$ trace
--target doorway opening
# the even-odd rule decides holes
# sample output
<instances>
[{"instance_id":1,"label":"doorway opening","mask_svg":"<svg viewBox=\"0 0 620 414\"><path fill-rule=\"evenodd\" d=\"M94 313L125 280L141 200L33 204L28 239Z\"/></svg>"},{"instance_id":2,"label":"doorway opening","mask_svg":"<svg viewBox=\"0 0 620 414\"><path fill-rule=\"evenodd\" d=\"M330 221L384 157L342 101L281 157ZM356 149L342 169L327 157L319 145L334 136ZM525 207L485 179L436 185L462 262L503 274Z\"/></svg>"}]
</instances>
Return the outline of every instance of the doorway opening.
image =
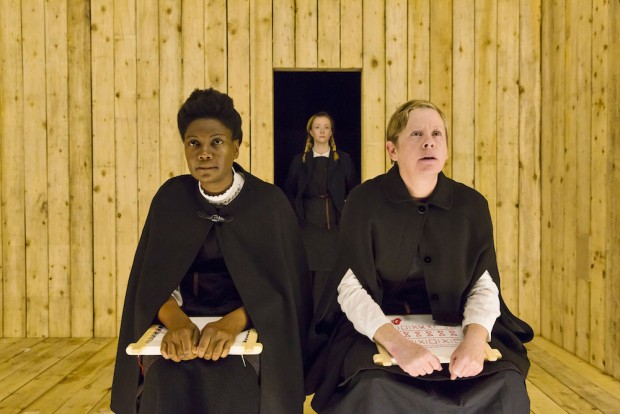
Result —
<instances>
[{"instance_id":1,"label":"doorway opening","mask_svg":"<svg viewBox=\"0 0 620 414\"><path fill-rule=\"evenodd\" d=\"M303 152L306 139L306 123L313 114L322 111L328 112L334 120L334 138L338 149L348 153L351 157L359 176L361 161L361 72L357 71L275 71L274 76L274 183L283 188L290 163L294 155Z\"/></svg>"}]
</instances>

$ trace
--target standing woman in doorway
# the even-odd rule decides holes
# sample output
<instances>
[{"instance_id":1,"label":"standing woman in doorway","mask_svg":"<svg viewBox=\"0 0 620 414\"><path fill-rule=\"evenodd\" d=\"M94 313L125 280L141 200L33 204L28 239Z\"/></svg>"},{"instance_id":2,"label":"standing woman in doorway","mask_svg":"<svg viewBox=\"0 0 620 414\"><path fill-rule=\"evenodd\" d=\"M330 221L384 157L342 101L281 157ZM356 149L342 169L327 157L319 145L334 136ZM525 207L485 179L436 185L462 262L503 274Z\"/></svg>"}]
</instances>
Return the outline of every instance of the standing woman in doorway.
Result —
<instances>
[{"instance_id":1,"label":"standing woman in doorway","mask_svg":"<svg viewBox=\"0 0 620 414\"><path fill-rule=\"evenodd\" d=\"M337 151L334 136L334 123L332 118L327 112L318 112L309 118L306 128L307 134L304 152L293 157L285 184L285 191L295 210L302 231L304 243L313 280L313 286L315 302L319 299L328 276L335 262L338 245L338 232L341 213L347 196L353 187L359 183L354 165L348 153Z\"/></svg>"}]
</instances>

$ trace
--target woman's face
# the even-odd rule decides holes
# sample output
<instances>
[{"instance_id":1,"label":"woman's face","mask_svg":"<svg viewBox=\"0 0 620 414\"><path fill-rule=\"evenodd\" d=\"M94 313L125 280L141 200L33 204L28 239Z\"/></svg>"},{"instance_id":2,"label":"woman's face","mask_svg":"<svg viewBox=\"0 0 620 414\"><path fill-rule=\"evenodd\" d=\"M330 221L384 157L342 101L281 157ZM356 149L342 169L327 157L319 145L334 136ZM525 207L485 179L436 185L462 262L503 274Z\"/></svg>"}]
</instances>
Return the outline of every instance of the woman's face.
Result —
<instances>
[{"instance_id":1,"label":"woman's face","mask_svg":"<svg viewBox=\"0 0 620 414\"><path fill-rule=\"evenodd\" d=\"M231 131L218 120L213 118L200 118L191 122L187 129L183 140L186 159L191 175L201 183L201 187L206 193L213 194L221 193L228 189L233 182L232 169L233 160L239 156L239 140L233 140Z\"/></svg>"},{"instance_id":2,"label":"woman's face","mask_svg":"<svg viewBox=\"0 0 620 414\"><path fill-rule=\"evenodd\" d=\"M310 135L313 137L315 144L323 144L328 143L332 135L332 127L330 119L326 117L316 117L313 121L310 132Z\"/></svg>"},{"instance_id":3,"label":"woman's face","mask_svg":"<svg viewBox=\"0 0 620 414\"><path fill-rule=\"evenodd\" d=\"M407 126L400 132L396 143L388 141L386 145L390 158L398 164L401 173L413 178L428 175L437 176L444 166L448 156L445 127L441 117L434 109L419 108L409 112Z\"/></svg>"}]
</instances>

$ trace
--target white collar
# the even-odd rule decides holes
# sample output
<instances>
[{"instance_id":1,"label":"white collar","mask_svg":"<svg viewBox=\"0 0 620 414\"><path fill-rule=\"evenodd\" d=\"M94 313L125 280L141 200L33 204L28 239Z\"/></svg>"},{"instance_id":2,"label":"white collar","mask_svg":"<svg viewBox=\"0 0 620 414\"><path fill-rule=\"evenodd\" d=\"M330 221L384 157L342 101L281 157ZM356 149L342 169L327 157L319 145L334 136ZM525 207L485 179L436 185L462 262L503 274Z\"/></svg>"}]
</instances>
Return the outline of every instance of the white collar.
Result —
<instances>
[{"instance_id":1,"label":"white collar","mask_svg":"<svg viewBox=\"0 0 620 414\"><path fill-rule=\"evenodd\" d=\"M201 186L199 181L198 186L199 190L202 195L210 204L219 205L226 205L233 201L240 192L243 186L245 181L243 175L237 172L233 169L233 181L230 187L223 193L218 195L212 196L205 193Z\"/></svg>"},{"instance_id":2,"label":"white collar","mask_svg":"<svg viewBox=\"0 0 620 414\"><path fill-rule=\"evenodd\" d=\"M313 157L325 157L329 158L331 149L326 152L322 154L321 154L317 152L313 149Z\"/></svg>"}]
</instances>

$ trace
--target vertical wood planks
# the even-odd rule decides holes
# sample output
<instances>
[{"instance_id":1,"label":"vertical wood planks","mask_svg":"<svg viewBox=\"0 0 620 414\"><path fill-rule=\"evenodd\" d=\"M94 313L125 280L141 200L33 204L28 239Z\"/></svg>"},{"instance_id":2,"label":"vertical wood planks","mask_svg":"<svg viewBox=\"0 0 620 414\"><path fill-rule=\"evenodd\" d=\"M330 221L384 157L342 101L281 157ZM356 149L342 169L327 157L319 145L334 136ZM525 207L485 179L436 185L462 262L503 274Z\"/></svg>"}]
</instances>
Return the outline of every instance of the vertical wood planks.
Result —
<instances>
[{"instance_id":1,"label":"vertical wood planks","mask_svg":"<svg viewBox=\"0 0 620 414\"><path fill-rule=\"evenodd\" d=\"M295 66L298 68L313 68L317 67L318 56L317 45L318 28L317 5L317 0L296 0L296 16L295 39Z\"/></svg>"},{"instance_id":2,"label":"vertical wood planks","mask_svg":"<svg viewBox=\"0 0 620 414\"><path fill-rule=\"evenodd\" d=\"M494 221L503 295L510 307L544 336L608 372L620 375L617 327L619 323L618 222L618 130L619 62L617 44L620 7L619 0L541 0L531 1L493 0L285 0L281 1L219 0L79 0L68 2L9 0L0 4L0 82L0 195L0 265L2 272L0 303L0 336L42 335L65 336L114 335L139 230L143 224L153 195L164 179L187 171L175 121L179 105L194 88L211 86L230 94L243 118L244 140L238 162L266 181L273 180L273 70L362 70L362 179L371 178L390 167L384 148L385 121L400 103L413 98L431 99L448 115L451 158L444 171L465 184L474 185L487 197Z\"/></svg>"},{"instance_id":3,"label":"vertical wood planks","mask_svg":"<svg viewBox=\"0 0 620 414\"><path fill-rule=\"evenodd\" d=\"M430 2L430 41L429 72L430 82L429 86L430 90L430 100L440 108L445 115L448 126L451 124L452 114L452 47L453 43L452 36L452 29L453 25L452 16L452 12L453 4L452 0L434 0ZM449 157L443 170L446 175L451 176L452 166L452 148L449 144L448 149Z\"/></svg>"},{"instance_id":4,"label":"vertical wood planks","mask_svg":"<svg viewBox=\"0 0 620 414\"><path fill-rule=\"evenodd\" d=\"M206 13L204 0L182 0L181 21L182 61L182 97L186 99L195 88L204 89L205 85L205 44L206 40L205 35L205 21Z\"/></svg>"},{"instance_id":5,"label":"vertical wood planks","mask_svg":"<svg viewBox=\"0 0 620 414\"><path fill-rule=\"evenodd\" d=\"M241 144L239 157L236 161L245 169L252 171L250 148L252 139L250 125L251 121L250 100L250 17L250 4L248 0L236 0L228 2L228 93L233 99L236 110L240 113L242 120L243 139Z\"/></svg>"},{"instance_id":6,"label":"vertical wood planks","mask_svg":"<svg viewBox=\"0 0 620 414\"><path fill-rule=\"evenodd\" d=\"M495 112L497 103L497 63L496 59L497 39L497 6L493 0L475 0L475 102L475 188L485 196L488 202L493 223L496 223L496 197L497 175ZM494 229L495 234L498 229Z\"/></svg>"},{"instance_id":7,"label":"vertical wood planks","mask_svg":"<svg viewBox=\"0 0 620 414\"><path fill-rule=\"evenodd\" d=\"M607 262L607 300L606 313L609 317L605 348L606 358L606 371L612 374L616 378L620 378L620 336L618 332L620 328L620 283L620 252L618 248L620 244L620 193L618 189L620 185L620 108L617 104L620 99L620 47L617 41L620 37L620 0L610 0L608 25L609 29L608 43L609 51L608 61L609 83L609 92L607 106L609 113L608 121L609 135L611 146L607 161L608 165L609 184L607 188L607 196L610 203L610 207L607 218L609 224L607 234L607 251L610 257Z\"/></svg>"},{"instance_id":8,"label":"vertical wood planks","mask_svg":"<svg viewBox=\"0 0 620 414\"><path fill-rule=\"evenodd\" d=\"M220 91L227 91L227 30L226 28L227 0L209 0L205 9L205 51L204 55L205 75L205 83L206 87L212 87Z\"/></svg>"},{"instance_id":9,"label":"vertical wood planks","mask_svg":"<svg viewBox=\"0 0 620 414\"><path fill-rule=\"evenodd\" d=\"M2 333L4 337L17 337L26 335L26 295L25 230L24 226L25 214L24 195L25 191L24 162L24 105L22 51L21 10L20 1L3 1L0 6L1 41L2 77L2 90L0 110L2 123L0 157L2 168L0 204L2 224L2 307Z\"/></svg>"},{"instance_id":10,"label":"vertical wood planks","mask_svg":"<svg viewBox=\"0 0 620 414\"><path fill-rule=\"evenodd\" d=\"M91 123L91 40L90 2L86 0L70 2L67 14L68 24L68 60L69 68L68 85L69 131L70 214L71 264L70 289L66 291L59 291L56 299L50 291L50 336L59 337L74 336L91 336L93 332L93 238L93 147Z\"/></svg>"},{"instance_id":11,"label":"vertical wood planks","mask_svg":"<svg viewBox=\"0 0 620 414\"><path fill-rule=\"evenodd\" d=\"M296 38L295 34L296 26L296 7L295 0L280 0L273 6L273 69L290 68L295 67L295 46Z\"/></svg>"},{"instance_id":12,"label":"vertical wood planks","mask_svg":"<svg viewBox=\"0 0 620 414\"><path fill-rule=\"evenodd\" d=\"M520 44L519 113L519 147L517 152L519 160L518 195L519 208L518 212L519 258L518 276L519 284L518 296L519 300L519 315L527 321L537 333L540 329L540 253L541 235L540 160L541 82L540 71L541 54L540 43L541 6L540 1L532 1L528 3L521 3L520 18Z\"/></svg>"},{"instance_id":13,"label":"vertical wood planks","mask_svg":"<svg viewBox=\"0 0 620 414\"><path fill-rule=\"evenodd\" d=\"M181 23L181 0L159 0L159 7L159 89L160 129L159 133L160 139L160 183L174 176L187 173L187 169L182 146L179 136L177 124L177 113L182 103L187 97L182 94L182 66L179 61L182 54Z\"/></svg>"},{"instance_id":14,"label":"vertical wood planks","mask_svg":"<svg viewBox=\"0 0 620 414\"><path fill-rule=\"evenodd\" d=\"M429 99L430 95L430 67L429 63L430 49L430 9L429 0L410 0L408 12L409 29L408 38L407 59L409 63L408 84L408 93L409 99Z\"/></svg>"},{"instance_id":15,"label":"vertical wood planks","mask_svg":"<svg viewBox=\"0 0 620 414\"><path fill-rule=\"evenodd\" d=\"M94 336L105 336L112 326L116 324L116 240L115 212L116 208L114 126L114 83L113 2L109 0L96 0L91 3L92 87L93 157L93 230L95 235L94 248ZM78 318L78 309L72 308L72 321ZM72 325L72 336L84 328Z\"/></svg>"},{"instance_id":16,"label":"vertical wood planks","mask_svg":"<svg viewBox=\"0 0 620 414\"><path fill-rule=\"evenodd\" d=\"M272 6L271 1L252 2L250 8L251 23L250 58L251 87L250 92L251 105L250 138L250 149L252 173L262 179L273 183L274 144L273 139L274 134L273 125L273 85L272 62L272 42L271 33L272 23L271 14Z\"/></svg>"},{"instance_id":17,"label":"vertical wood planks","mask_svg":"<svg viewBox=\"0 0 620 414\"><path fill-rule=\"evenodd\" d=\"M452 88L454 110L452 116L452 123L449 127L449 140L448 144L452 149L452 177L456 180L472 187L474 186L475 145L474 122L475 105L474 82L461 80L474 78L475 15L470 11L474 9L474 0L460 0L453 3L453 46L452 50L453 56Z\"/></svg>"},{"instance_id":18,"label":"vertical wood planks","mask_svg":"<svg viewBox=\"0 0 620 414\"><path fill-rule=\"evenodd\" d=\"M590 343L588 361L601 370L605 368L605 344L607 316L605 312L607 295L596 293L607 291L605 265L607 260L606 235L608 230L607 221L609 210L609 203L606 196L608 176L608 170L607 155L613 147L609 139L608 118L608 90L609 80L607 48L610 32L608 28L609 6L607 2L596 2L593 7L592 36L592 105L591 113L592 123L590 146L591 144L591 199L591 238L589 254L591 294L589 318L590 334Z\"/></svg>"},{"instance_id":19,"label":"vertical wood planks","mask_svg":"<svg viewBox=\"0 0 620 414\"><path fill-rule=\"evenodd\" d=\"M502 178L497 181L497 213L495 225L497 236L496 240L497 260L501 278L501 292L506 303L513 312L519 312L519 254L513 249L519 242L519 147L519 33L519 3L509 0L500 0L497 6L498 27L503 29L498 31L497 65L503 69L497 72L497 113L496 117L497 129L497 175Z\"/></svg>"},{"instance_id":20,"label":"vertical wood planks","mask_svg":"<svg viewBox=\"0 0 620 414\"><path fill-rule=\"evenodd\" d=\"M136 68L137 78L136 91L137 131L136 129L138 147L137 156L138 206L138 230L143 228L151 201L161 183L160 164L160 139L160 92L159 81L160 77L159 60L159 17L158 0L139 0L136 4L136 31L137 57ZM163 138L174 142L179 139L178 131L175 136ZM136 251L134 246L130 251Z\"/></svg>"},{"instance_id":21,"label":"vertical wood planks","mask_svg":"<svg viewBox=\"0 0 620 414\"><path fill-rule=\"evenodd\" d=\"M552 195L551 213L552 245L550 251L552 287L550 307L551 319L551 338L556 344L563 345L563 315L566 310L564 302L565 276L564 254L565 212L565 191L566 181L564 177L565 169L564 135L566 130L564 104L566 98L565 81L566 83L565 62L566 45L565 40L566 25L565 16L565 0L557 0L557 6L550 12L553 14L554 24L552 35L552 53L550 66L556 69L551 81L552 95L552 106L550 124L552 143L551 166L553 172L550 191Z\"/></svg>"},{"instance_id":22,"label":"vertical wood planks","mask_svg":"<svg viewBox=\"0 0 620 414\"><path fill-rule=\"evenodd\" d=\"M71 256L70 251L70 193L69 158L70 150L68 138L68 96L67 79L68 75L67 34L67 11L64 5L53 2L46 2L45 7L47 110L47 149L49 174L52 179L49 186L48 214L49 218L49 282L41 283L39 295L44 298L47 314L48 296L48 287L51 300L65 302L63 297L70 289ZM62 306L59 310L67 311L66 307ZM48 335L48 326L43 331ZM55 315L64 319L64 315Z\"/></svg>"},{"instance_id":23,"label":"vertical wood planks","mask_svg":"<svg viewBox=\"0 0 620 414\"><path fill-rule=\"evenodd\" d=\"M385 54L384 50L385 40L385 14L384 5L379 2L366 0L363 3L363 23L364 29L363 34L364 54L363 61L364 69L362 73L362 117L364 121L362 127L362 164L361 179L365 180L385 172L385 152L384 145L385 123Z\"/></svg>"},{"instance_id":24,"label":"vertical wood planks","mask_svg":"<svg viewBox=\"0 0 620 414\"><path fill-rule=\"evenodd\" d=\"M565 117L564 146L564 199L565 203L564 212L564 249L563 253L564 265L564 289L562 323L563 328L562 343L563 347L574 354L575 350L577 286L577 267L576 263L577 245L577 213L577 148L578 120L579 116L578 105L579 83L581 79L576 65L569 62L575 62L578 56L578 39L581 35L578 31L579 5L577 0L566 0L566 40L565 61L563 65L565 69L565 99L564 103Z\"/></svg>"},{"instance_id":25,"label":"vertical wood planks","mask_svg":"<svg viewBox=\"0 0 620 414\"><path fill-rule=\"evenodd\" d=\"M556 34L554 29L556 22L553 13L552 5L550 0L542 0L541 60L541 76L542 80L541 97L541 156L542 160L541 165L541 271L540 279L541 289L540 311L541 325L540 333L547 338L551 338L551 329L553 322L551 314L552 293L551 286L553 274L553 251L552 222L555 216L552 211L552 205L553 201L552 190L555 180L552 165L554 159L552 142L554 138L551 127L553 118L554 98L554 86L553 82L554 76L552 69L553 57L557 55L553 40Z\"/></svg>"},{"instance_id":26,"label":"vertical wood planks","mask_svg":"<svg viewBox=\"0 0 620 414\"><path fill-rule=\"evenodd\" d=\"M362 39L361 32L362 34L362 0L340 0L340 67L344 69L361 68L363 56Z\"/></svg>"},{"instance_id":27,"label":"vertical wood planks","mask_svg":"<svg viewBox=\"0 0 620 414\"><path fill-rule=\"evenodd\" d=\"M340 68L340 2L335 0L317 0L318 6L317 19L318 17L317 28L317 55L319 68Z\"/></svg>"},{"instance_id":28,"label":"vertical wood planks","mask_svg":"<svg viewBox=\"0 0 620 414\"><path fill-rule=\"evenodd\" d=\"M403 0L387 0L385 12L386 27L385 66L386 64L385 75L386 88L385 99L385 114L386 126L391 116L400 105L408 101L407 96L407 81L408 69L407 54L402 52L407 49L408 28L407 25L407 2ZM384 150L385 158L385 166L386 170L390 168L392 164L387 151Z\"/></svg>"},{"instance_id":29,"label":"vertical wood planks","mask_svg":"<svg viewBox=\"0 0 620 414\"><path fill-rule=\"evenodd\" d=\"M576 279L577 295L575 310L575 347L576 355L585 360L589 360L590 322L590 301L591 297L590 284L590 246L591 224L590 216L591 190L590 182L591 150L590 140L584 140L582 130L590 139L591 133L592 99L592 4L586 4L580 3L577 12L576 32L577 38L577 58L576 62L578 90L576 103L578 112L576 136L576 201L577 214L576 221L577 229L575 275Z\"/></svg>"},{"instance_id":30,"label":"vertical wood planks","mask_svg":"<svg viewBox=\"0 0 620 414\"><path fill-rule=\"evenodd\" d=\"M136 24L136 1L116 0L114 7L114 14L115 108L115 130L116 196L116 245L117 249L116 302L114 314L117 323L106 326L106 336L114 336L118 330L115 326L120 324L128 277L138 239L138 183L137 110L136 103L137 99Z\"/></svg>"},{"instance_id":31,"label":"vertical wood planks","mask_svg":"<svg viewBox=\"0 0 620 414\"><path fill-rule=\"evenodd\" d=\"M46 42L45 5L44 1L22 4L22 30L24 121L24 164L12 168L24 168L25 192L25 242L27 310L26 321L26 336L48 336L48 283L50 279L48 265L48 248L55 250L55 246L50 246L48 238L48 151L47 130L47 112L45 95L46 87ZM52 276L59 277L61 273L56 271ZM53 212L59 212L56 204ZM54 177L54 171L50 171L50 175Z\"/></svg>"}]
</instances>

